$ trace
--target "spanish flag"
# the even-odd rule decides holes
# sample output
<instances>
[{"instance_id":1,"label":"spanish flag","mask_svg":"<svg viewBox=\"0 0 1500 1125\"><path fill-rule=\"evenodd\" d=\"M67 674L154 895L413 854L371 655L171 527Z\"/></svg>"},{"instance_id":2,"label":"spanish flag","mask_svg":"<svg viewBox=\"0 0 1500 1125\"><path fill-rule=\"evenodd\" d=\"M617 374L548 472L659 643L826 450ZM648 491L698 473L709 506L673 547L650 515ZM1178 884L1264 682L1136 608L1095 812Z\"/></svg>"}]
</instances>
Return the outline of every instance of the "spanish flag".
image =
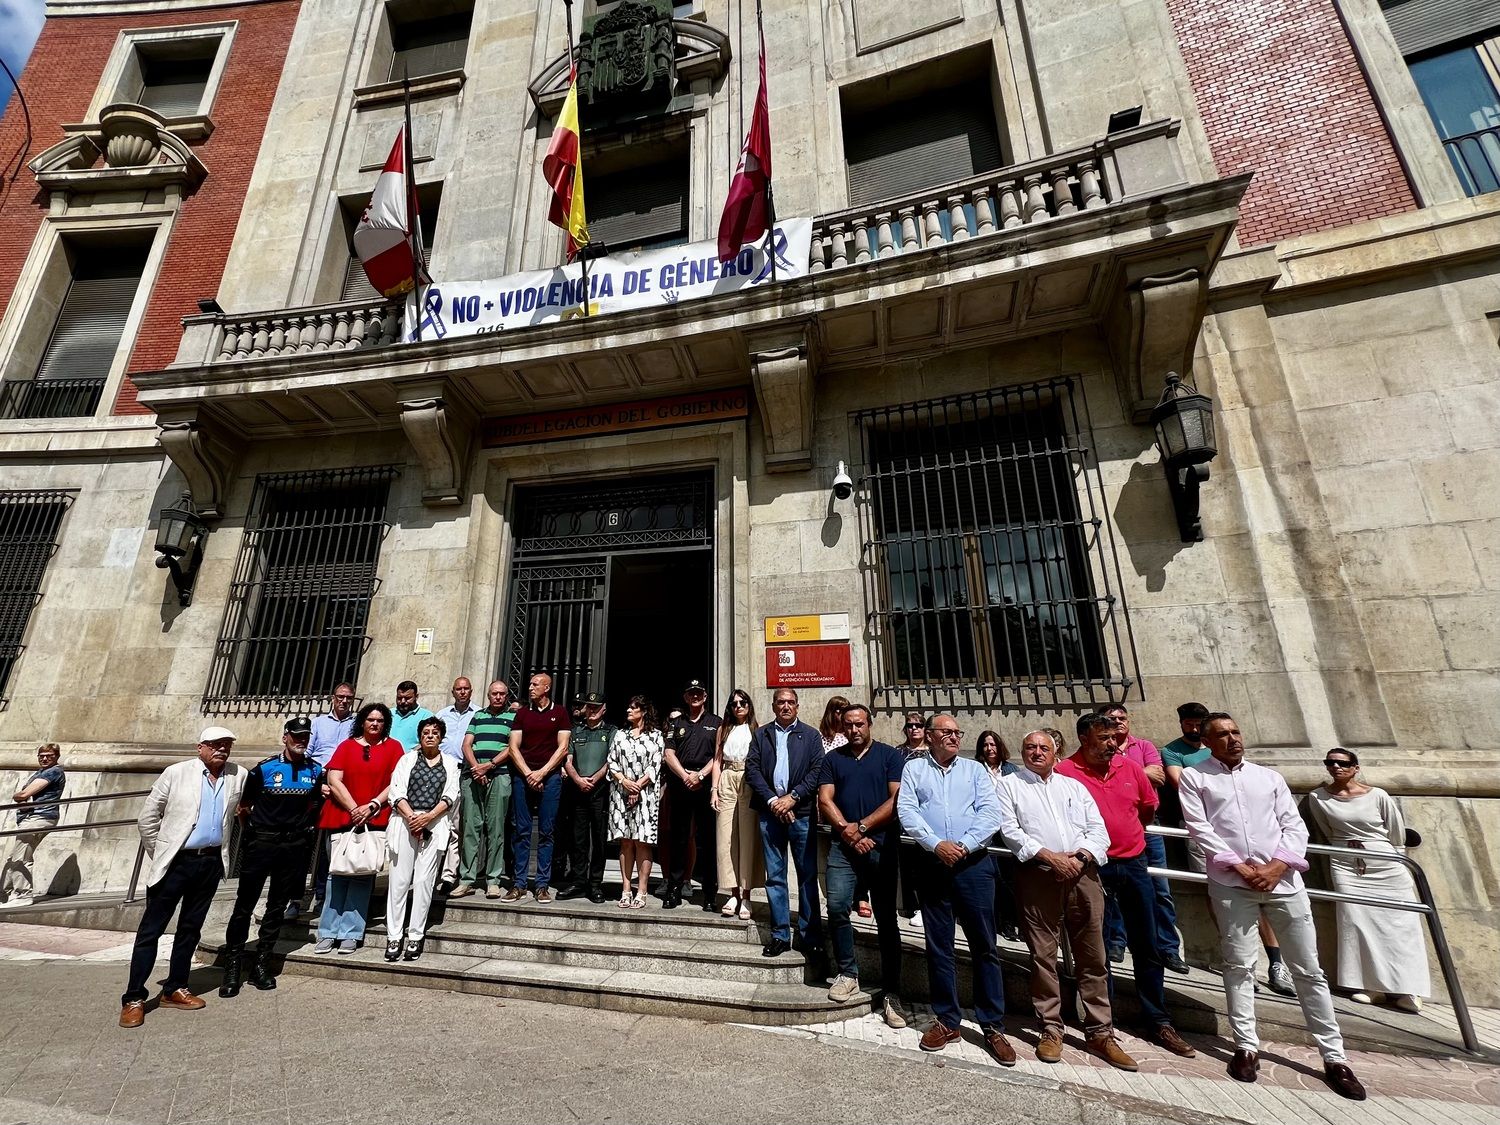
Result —
<instances>
[{"instance_id":1,"label":"spanish flag","mask_svg":"<svg viewBox=\"0 0 1500 1125\"><path fill-rule=\"evenodd\" d=\"M581 157L576 71L575 66L570 75L569 89L542 166L544 177L551 188L553 196L549 212L549 221L567 232L567 259L572 262L580 248L590 241L586 222Z\"/></svg>"}]
</instances>

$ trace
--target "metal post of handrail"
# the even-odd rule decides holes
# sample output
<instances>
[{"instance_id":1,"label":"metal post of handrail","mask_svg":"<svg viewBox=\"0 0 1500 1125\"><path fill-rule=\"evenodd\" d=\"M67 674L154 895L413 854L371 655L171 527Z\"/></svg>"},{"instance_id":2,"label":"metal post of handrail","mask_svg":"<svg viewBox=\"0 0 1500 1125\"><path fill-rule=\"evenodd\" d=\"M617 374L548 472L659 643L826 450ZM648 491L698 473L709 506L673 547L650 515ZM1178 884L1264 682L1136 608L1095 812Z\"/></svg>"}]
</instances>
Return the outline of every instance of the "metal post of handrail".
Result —
<instances>
[{"instance_id":1,"label":"metal post of handrail","mask_svg":"<svg viewBox=\"0 0 1500 1125\"><path fill-rule=\"evenodd\" d=\"M138 847L126 896L124 901L128 904L136 902L138 884L145 854L145 841L141 840Z\"/></svg>"}]
</instances>

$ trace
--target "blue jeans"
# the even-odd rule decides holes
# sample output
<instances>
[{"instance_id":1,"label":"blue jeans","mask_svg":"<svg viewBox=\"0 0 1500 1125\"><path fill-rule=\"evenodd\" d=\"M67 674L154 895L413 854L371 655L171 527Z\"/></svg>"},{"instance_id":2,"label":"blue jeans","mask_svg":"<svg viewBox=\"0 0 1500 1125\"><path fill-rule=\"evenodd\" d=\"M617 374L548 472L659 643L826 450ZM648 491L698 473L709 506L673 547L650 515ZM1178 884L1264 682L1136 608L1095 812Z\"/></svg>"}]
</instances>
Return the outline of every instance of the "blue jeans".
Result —
<instances>
[{"instance_id":1,"label":"blue jeans","mask_svg":"<svg viewBox=\"0 0 1500 1125\"><path fill-rule=\"evenodd\" d=\"M513 772L511 799L515 832L514 849L513 886L524 889L528 887L533 818L539 822L537 849L537 873L533 886L537 891L549 887L554 846L554 831L562 793L562 772L559 768L548 775L540 791L529 787L518 771Z\"/></svg>"},{"instance_id":2,"label":"blue jeans","mask_svg":"<svg viewBox=\"0 0 1500 1125\"><path fill-rule=\"evenodd\" d=\"M1168 879L1158 877L1153 880L1155 886L1153 907L1156 932L1156 947L1163 958L1178 956L1181 948L1174 903ZM1107 898L1104 925L1105 945L1111 949L1123 949L1128 945L1123 920L1113 899ZM1163 837L1148 833L1146 837L1147 848L1146 855L1150 866L1165 868L1167 864L1165 841Z\"/></svg>"},{"instance_id":3,"label":"blue jeans","mask_svg":"<svg viewBox=\"0 0 1500 1125\"><path fill-rule=\"evenodd\" d=\"M804 952L811 953L822 950L822 933L817 882L817 856L816 839L810 815L801 815L786 823L772 815L763 812L759 815L766 872L766 890L772 918L771 938L790 942L790 906L788 886L788 850L799 881L798 931Z\"/></svg>"},{"instance_id":4,"label":"blue jeans","mask_svg":"<svg viewBox=\"0 0 1500 1125\"><path fill-rule=\"evenodd\" d=\"M375 880L375 876L345 876L330 873L324 907L319 924L318 935L320 939L349 940L361 941L367 925L370 901Z\"/></svg>"},{"instance_id":5,"label":"blue jeans","mask_svg":"<svg viewBox=\"0 0 1500 1125\"><path fill-rule=\"evenodd\" d=\"M1155 886L1147 871L1147 852L1122 860L1112 857L1099 871L1107 902L1114 902L1120 912L1133 962L1133 974L1144 1021L1153 1028L1171 1024L1164 993L1164 968L1157 948L1154 909ZM1111 971L1111 997L1113 992L1113 975Z\"/></svg>"},{"instance_id":6,"label":"blue jeans","mask_svg":"<svg viewBox=\"0 0 1500 1125\"><path fill-rule=\"evenodd\" d=\"M962 1019L957 990L954 950L955 919L961 925L969 947L974 989L974 1012L982 1029L1002 1029L1004 1010L1004 992L1000 960L996 949L994 913L995 859L988 852L978 852L951 868L923 850L920 857L921 901L928 967L929 994L935 1017L946 1027L958 1029Z\"/></svg>"},{"instance_id":7,"label":"blue jeans","mask_svg":"<svg viewBox=\"0 0 1500 1125\"><path fill-rule=\"evenodd\" d=\"M895 842L885 848L877 847L864 856L852 855L836 840L830 848L825 877L828 896L828 924L839 975L859 978L854 932L849 916L861 887L870 895L880 943L882 983L888 993L899 993L901 977L901 940L896 911L897 877L898 866Z\"/></svg>"}]
</instances>

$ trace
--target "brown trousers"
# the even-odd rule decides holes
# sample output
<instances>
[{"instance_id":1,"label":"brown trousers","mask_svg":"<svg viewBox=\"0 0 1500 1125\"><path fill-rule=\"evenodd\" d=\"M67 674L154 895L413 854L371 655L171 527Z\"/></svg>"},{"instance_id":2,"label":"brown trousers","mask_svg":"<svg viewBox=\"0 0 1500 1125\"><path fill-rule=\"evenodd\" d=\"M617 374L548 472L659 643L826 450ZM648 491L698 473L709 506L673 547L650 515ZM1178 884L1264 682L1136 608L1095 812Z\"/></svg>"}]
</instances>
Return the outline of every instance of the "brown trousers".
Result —
<instances>
[{"instance_id":1,"label":"brown trousers","mask_svg":"<svg viewBox=\"0 0 1500 1125\"><path fill-rule=\"evenodd\" d=\"M1087 868L1075 881L1059 882L1052 871L1034 862L1020 865L1015 879L1022 933L1032 957L1031 990L1034 1009L1043 1029L1063 1030L1061 995L1057 961L1060 931L1066 930L1072 953L1075 979L1085 1012L1084 1031L1089 1036L1109 1032L1113 1026L1108 987L1108 963L1102 929L1106 901L1096 868Z\"/></svg>"}]
</instances>

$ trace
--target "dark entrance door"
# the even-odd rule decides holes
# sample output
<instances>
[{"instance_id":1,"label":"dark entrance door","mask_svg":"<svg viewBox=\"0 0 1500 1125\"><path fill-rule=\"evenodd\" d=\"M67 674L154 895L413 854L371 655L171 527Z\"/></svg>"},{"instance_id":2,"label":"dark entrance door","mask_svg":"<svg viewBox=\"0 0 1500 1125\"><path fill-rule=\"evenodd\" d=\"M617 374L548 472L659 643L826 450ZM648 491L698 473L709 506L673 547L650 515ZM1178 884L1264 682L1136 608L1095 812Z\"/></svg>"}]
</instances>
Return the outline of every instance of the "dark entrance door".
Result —
<instances>
[{"instance_id":1,"label":"dark entrance door","mask_svg":"<svg viewBox=\"0 0 1500 1125\"><path fill-rule=\"evenodd\" d=\"M649 696L662 716L678 704L683 683L695 677L711 684L713 648L713 490L710 472L600 481L578 486L518 488L515 513L516 551L510 586L509 615L500 673L523 699L528 676L540 670L553 675L555 698L564 702L577 691L603 690L611 721L622 722L625 703L636 692Z\"/></svg>"}]
</instances>

